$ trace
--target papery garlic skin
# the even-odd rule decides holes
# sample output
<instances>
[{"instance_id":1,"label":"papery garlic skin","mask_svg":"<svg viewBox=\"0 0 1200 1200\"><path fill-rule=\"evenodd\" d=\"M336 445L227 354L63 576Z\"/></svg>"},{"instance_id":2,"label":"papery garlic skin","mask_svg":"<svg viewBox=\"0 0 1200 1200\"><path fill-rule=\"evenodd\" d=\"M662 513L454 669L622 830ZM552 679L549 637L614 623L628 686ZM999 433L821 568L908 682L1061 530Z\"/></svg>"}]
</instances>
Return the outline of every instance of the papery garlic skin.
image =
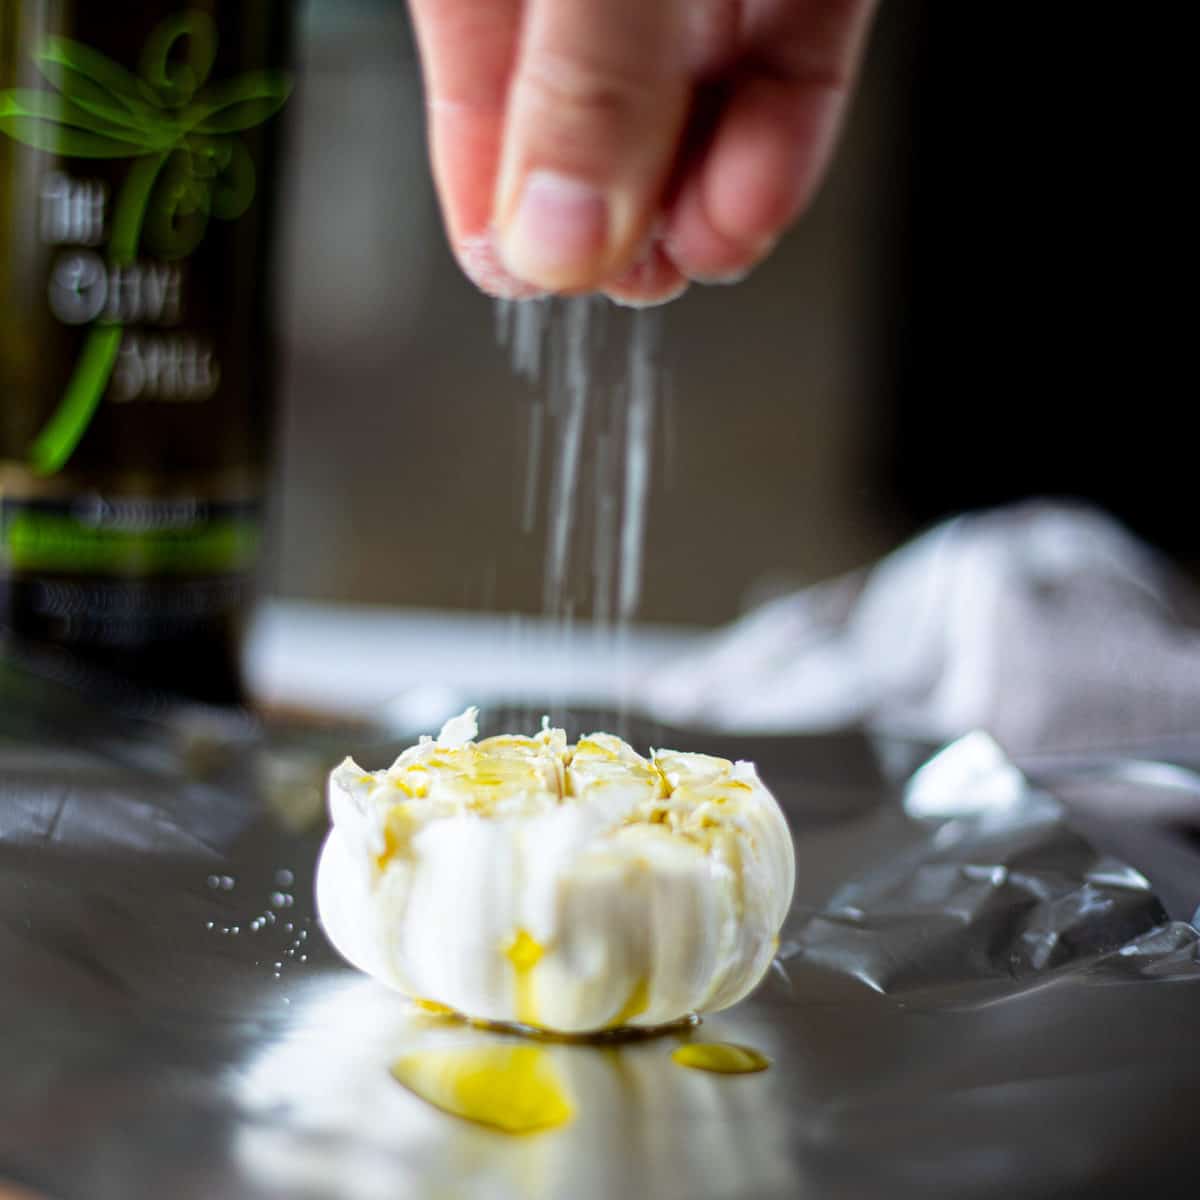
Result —
<instances>
[{"instance_id":1,"label":"papery garlic skin","mask_svg":"<svg viewBox=\"0 0 1200 1200\"><path fill-rule=\"evenodd\" d=\"M474 708L404 752L388 770L370 774L348 759L329 776L328 798L333 824L317 867L317 905L330 941L353 965L410 996L476 1018L572 1033L657 1025L735 1004L758 983L771 961L794 886L794 852L784 815L749 763L661 750L645 759L619 738L599 732L568 746L564 731L547 727L534 737L508 736L478 740Z\"/></svg>"}]
</instances>

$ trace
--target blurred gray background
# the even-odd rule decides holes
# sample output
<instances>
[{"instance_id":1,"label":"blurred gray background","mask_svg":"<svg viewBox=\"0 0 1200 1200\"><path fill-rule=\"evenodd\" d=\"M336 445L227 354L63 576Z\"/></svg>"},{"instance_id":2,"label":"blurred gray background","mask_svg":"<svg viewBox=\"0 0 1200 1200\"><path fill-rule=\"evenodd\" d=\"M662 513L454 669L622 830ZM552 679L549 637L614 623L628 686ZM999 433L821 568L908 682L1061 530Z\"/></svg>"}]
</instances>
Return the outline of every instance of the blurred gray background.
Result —
<instances>
[{"instance_id":1,"label":"blurred gray background","mask_svg":"<svg viewBox=\"0 0 1200 1200\"><path fill-rule=\"evenodd\" d=\"M444 242L425 156L420 77L403 4L386 0L321 0L305 6L282 209L282 325L284 361L272 592L286 597L422 606L538 611L545 530L521 533L519 517L529 385L515 378L493 335L493 305L461 277ZM814 210L767 265L738 287L694 288L666 309L663 356L670 369L672 402L657 433L658 463L669 443L672 470L659 473L651 499L642 616L655 621L710 623L728 619L759 590L819 579L873 559L906 531L871 480L887 312L882 285L890 269L893 146L905 108L893 95L905 72L902 22L878 28L844 145Z\"/></svg>"}]
</instances>

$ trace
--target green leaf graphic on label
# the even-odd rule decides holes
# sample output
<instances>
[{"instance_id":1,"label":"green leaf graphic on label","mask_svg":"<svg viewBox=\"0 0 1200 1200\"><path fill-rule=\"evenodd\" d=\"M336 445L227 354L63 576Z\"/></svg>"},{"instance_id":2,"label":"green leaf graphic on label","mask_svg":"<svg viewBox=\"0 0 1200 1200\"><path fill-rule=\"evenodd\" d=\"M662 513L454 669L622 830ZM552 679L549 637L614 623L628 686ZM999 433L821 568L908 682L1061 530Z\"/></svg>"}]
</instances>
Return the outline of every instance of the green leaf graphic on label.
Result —
<instances>
[{"instance_id":1,"label":"green leaf graphic on label","mask_svg":"<svg viewBox=\"0 0 1200 1200\"><path fill-rule=\"evenodd\" d=\"M145 139L137 131L89 113L70 101L52 94L24 89L12 89L0 94L0 130L28 145L60 155L73 157L122 158L138 153Z\"/></svg>"},{"instance_id":2,"label":"green leaf graphic on label","mask_svg":"<svg viewBox=\"0 0 1200 1200\"><path fill-rule=\"evenodd\" d=\"M92 48L58 36L48 36L43 41L34 56L35 65L44 78L61 93L81 106L115 121L120 115L152 117L158 106L153 90L126 69Z\"/></svg>"},{"instance_id":3,"label":"green leaf graphic on label","mask_svg":"<svg viewBox=\"0 0 1200 1200\"><path fill-rule=\"evenodd\" d=\"M284 71L261 70L203 88L216 56L217 30L209 14L189 9L162 22L148 37L136 75L91 47L57 36L45 38L34 55L35 66L57 92L15 88L0 92L0 132L24 144L61 157L134 159L130 172L117 197L109 250L114 265L132 264L145 234L159 255L173 260L189 253L202 241L209 219L235 220L248 209L255 191L255 169L248 150L236 135L270 119L289 97L293 83ZM37 472L52 475L66 464L86 431L109 382L121 343L121 325L99 322L93 327L58 408L32 444L30 461Z\"/></svg>"}]
</instances>

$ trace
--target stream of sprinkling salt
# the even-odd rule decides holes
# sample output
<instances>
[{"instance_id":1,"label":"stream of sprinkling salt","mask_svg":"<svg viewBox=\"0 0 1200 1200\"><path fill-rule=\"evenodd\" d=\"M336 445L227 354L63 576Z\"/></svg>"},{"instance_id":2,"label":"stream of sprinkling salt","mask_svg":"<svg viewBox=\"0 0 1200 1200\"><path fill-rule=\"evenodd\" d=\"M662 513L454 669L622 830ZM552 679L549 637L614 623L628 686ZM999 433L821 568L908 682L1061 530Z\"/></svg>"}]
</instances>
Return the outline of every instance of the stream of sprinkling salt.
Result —
<instances>
[{"instance_id":1,"label":"stream of sprinkling salt","mask_svg":"<svg viewBox=\"0 0 1200 1200\"><path fill-rule=\"evenodd\" d=\"M521 529L524 534L532 533L536 521L538 493L541 471L542 446L545 420L544 403L539 399L530 404L530 414L526 474L521 519Z\"/></svg>"},{"instance_id":2,"label":"stream of sprinkling salt","mask_svg":"<svg viewBox=\"0 0 1200 1200\"><path fill-rule=\"evenodd\" d=\"M592 618L598 633L602 635L610 625L612 612L613 563L616 511L616 501L613 479L615 459L611 434L606 430L596 436L594 462L592 584L593 595Z\"/></svg>"},{"instance_id":3,"label":"stream of sprinkling salt","mask_svg":"<svg viewBox=\"0 0 1200 1200\"><path fill-rule=\"evenodd\" d=\"M543 608L551 618L562 616L568 596L568 567L578 501L578 480L592 376L588 337L590 300L585 297L565 305L565 370L564 393L565 407L552 467L552 483L548 515L549 527L545 567Z\"/></svg>"},{"instance_id":4,"label":"stream of sprinkling salt","mask_svg":"<svg viewBox=\"0 0 1200 1200\"><path fill-rule=\"evenodd\" d=\"M560 628L561 655L569 655L572 630L585 591L590 590L590 616L597 637L610 639L615 647L614 664L621 672L629 627L641 598L647 509L651 482L654 426L660 418L660 381L657 360L662 318L656 312L634 311L619 372L607 368L604 343L606 307L603 301L582 297L563 300L496 301L495 315L496 340L507 349L513 371L533 384L540 393L530 404L520 525L525 534L536 528L540 499L546 494L543 610ZM590 555L580 554L576 544L590 536ZM514 651L521 635L519 617L513 623ZM575 575L586 570L586 583ZM584 505L591 503L590 522Z\"/></svg>"},{"instance_id":5,"label":"stream of sprinkling salt","mask_svg":"<svg viewBox=\"0 0 1200 1200\"><path fill-rule=\"evenodd\" d=\"M642 311L635 314L628 362L626 454L624 468L624 496L619 561L617 610L620 623L627 626L635 613L641 594L647 499L650 484L651 444L656 393L656 373L653 360L658 330L658 314Z\"/></svg>"}]
</instances>

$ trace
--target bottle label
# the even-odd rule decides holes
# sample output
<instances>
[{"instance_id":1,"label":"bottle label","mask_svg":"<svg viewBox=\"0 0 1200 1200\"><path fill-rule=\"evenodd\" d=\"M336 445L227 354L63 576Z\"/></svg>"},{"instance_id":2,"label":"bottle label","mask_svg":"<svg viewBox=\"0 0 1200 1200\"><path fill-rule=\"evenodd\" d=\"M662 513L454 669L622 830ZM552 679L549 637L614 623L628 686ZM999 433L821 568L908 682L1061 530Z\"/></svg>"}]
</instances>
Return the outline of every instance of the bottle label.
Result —
<instances>
[{"instance_id":1,"label":"bottle label","mask_svg":"<svg viewBox=\"0 0 1200 1200\"><path fill-rule=\"evenodd\" d=\"M0 467L0 625L40 641L105 650L219 642L234 634L249 599L249 576L260 554L262 507L256 476L236 473L175 482L180 490L151 494L137 478L90 479L87 485L70 471L48 479L13 464Z\"/></svg>"},{"instance_id":2,"label":"bottle label","mask_svg":"<svg viewBox=\"0 0 1200 1200\"><path fill-rule=\"evenodd\" d=\"M0 560L10 572L43 573L61 572L123 576L237 573L250 569L257 559L260 536L260 503L255 499L218 501L187 493L174 496L141 496L124 492L85 491L66 496L16 496L11 484L7 492L0 490Z\"/></svg>"}]
</instances>

